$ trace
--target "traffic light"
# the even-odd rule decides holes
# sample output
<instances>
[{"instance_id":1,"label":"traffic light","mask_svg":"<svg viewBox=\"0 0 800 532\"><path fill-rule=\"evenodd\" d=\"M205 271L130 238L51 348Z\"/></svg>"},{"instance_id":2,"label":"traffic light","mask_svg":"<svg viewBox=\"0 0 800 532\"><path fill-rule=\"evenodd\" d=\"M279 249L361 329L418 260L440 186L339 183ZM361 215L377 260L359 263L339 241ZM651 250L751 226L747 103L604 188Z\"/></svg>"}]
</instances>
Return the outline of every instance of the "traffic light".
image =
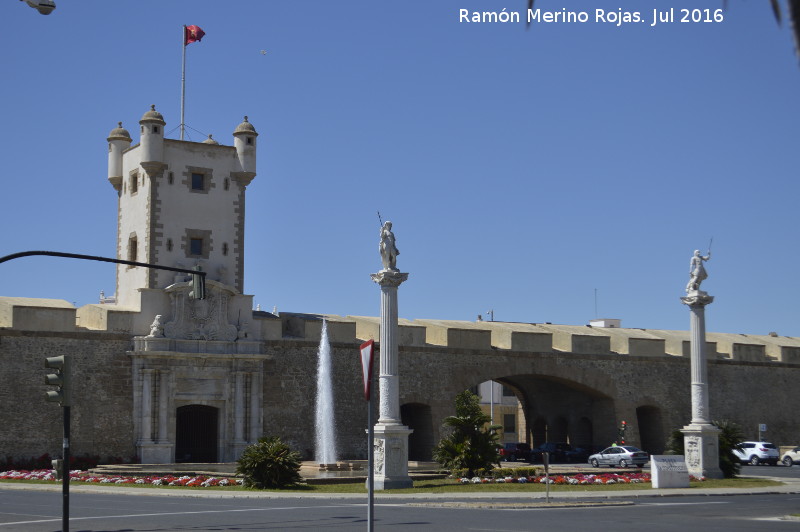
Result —
<instances>
[{"instance_id":1,"label":"traffic light","mask_svg":"<svg viewBox=\"0 0 800 532\"><path fill-rule=\"evenodd\" d=\"M205 299L205 276L198 274L192 274L192 292L189 294L195 299ZM198 265L191 268L197 272L202 271L202 268Z\"/></svg>"},{"instance_id":2,"label":"traffic light","mask_svg":"<svg viewBox=\"0 0 800 532\"><path fill-rule=\"evenodd\" d=\"M46 400L50 402L57 402L62 406L70 406L71 400L71 395L70 391L71 385L69 359L66 355L51 357L46 358L45 363L45 368L55 370L55 373L46 374L45 380L45 384L58 386L58 390L51 390L46 393Z\"/></svg>"}]
</instances>

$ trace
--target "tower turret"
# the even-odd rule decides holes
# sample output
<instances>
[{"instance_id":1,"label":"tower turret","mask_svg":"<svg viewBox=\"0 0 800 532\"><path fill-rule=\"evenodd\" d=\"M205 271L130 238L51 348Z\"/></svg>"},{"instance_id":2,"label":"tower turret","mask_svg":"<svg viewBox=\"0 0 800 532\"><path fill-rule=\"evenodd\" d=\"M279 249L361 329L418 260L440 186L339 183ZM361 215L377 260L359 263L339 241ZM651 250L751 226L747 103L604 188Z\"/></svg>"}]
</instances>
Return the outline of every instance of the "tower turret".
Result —
<instances>
[{"instance_id":1,"label":"tower turret","mask_svg":"<svg viewBox=\"0 0 800 532\"><path fill-rule=\"evenodd\" d=\"M123 152L130 147L132 140L128 131L122 127L122 122L118 122L118 127L111 130L107 139L109 144L108 157L108 179L117 192L121 191L123 176Z\"/></svg>"},{"instance_id":2,"label":"tower turret","mask_svg":"<svg viewBox=\"0 0 800 532\"><path fill-rule=\"evenodd\" d=\"M139 122L141 126L141 166L150 174L156 172L164 167L164 127L166 124L161 114L155 110L155 105L151 105L151 109L144 114Z\"/></svg>"},{"instance_id":3,"label":"tower turret","mask_svg":"<svg viewBox=\"0 0 800 532\"><path fill-rule=\"evenodd\" d=\"M234 143L240 168L240 171L234 173L234 177L244 186L248 186L256 174L256 138L258 135L253 125L248 121L248 117L244 116L243 122L238 125L233 133L234 139Z\"/></svg>"}]
</instances>

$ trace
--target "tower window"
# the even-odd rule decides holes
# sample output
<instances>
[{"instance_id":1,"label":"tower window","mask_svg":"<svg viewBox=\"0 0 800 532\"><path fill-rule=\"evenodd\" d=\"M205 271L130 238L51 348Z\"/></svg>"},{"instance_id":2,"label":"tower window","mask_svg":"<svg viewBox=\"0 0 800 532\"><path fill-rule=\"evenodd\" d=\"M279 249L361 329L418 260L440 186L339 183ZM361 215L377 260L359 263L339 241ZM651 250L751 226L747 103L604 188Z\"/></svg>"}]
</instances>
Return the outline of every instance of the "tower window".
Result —
<instances>
[{"instance_id":1,"label":"tower window","mask_svg":"<svg viewBox=\"0 0 800 532\"><path fill-rule=\"evenodd\" d=\"M246 137L246 144L248 145L252 145L252 141L253 141L252 137Z\"/></svg>"},{"instance_id":2,"label":"tower window","mask_svg":"<svg viewBox=\"0 0 800 532\"><path fill-rule=\"evenodd\" d=\"M181 184L185 185L190 192L208 194L212 188L216 186L213 180L213 169L201 167L187 166L185 170L182 174L183 178Z\"/></svg>"},{"instance_id":3,"label":"tower window","mask_svg":"<svg viewBox=\"0 0 800 532\"><path fill-rule=\"evenodd\" d=\"M156 134L160 131L159 130L158 126L153 126L153 133Z\"/></svg>"},{"instance_id":4,"label":"tower window","mask_svg":"<svg viewBox=\"0 0 800 532\"><path fill-rule=\"evenodd\" d=\"M168 239L166 244L167 250L171 252L173 248L173 243L171 238Z\"/></svg>"},{"instance_id":5,"label":"tower window","mask_svg":"<svg viewBox=\"0 0 800 532\"><path fill-rule=\"evenodd\" d=\"M128 250L128 260L134 262L138 260L138 242L136 236L129 237Z\"/></svg>"},{"instance_id":6,"label":"tower window","mask_svg":"<svg viewBox=\"0 0 800 532\"><path fill-rule=\"evenodd\" d=\"M225 191L229 190L229 187L230 183L228 178L225 178L223 183L223 187Z\"/></svg>"},{"instance_id":7,"label":"tower window","mask_svg":"<svg viewBox=\"0 0 800 532\"><path fill-rule=\"evenodd\" d=\"M214 251L214 243L211 230L193 229L187 228L184 235L181 239L180 248L185 254L187 258L196 259L201 258L208 259L212 251Z\"/></svg>"},{"instance_id":8,"label":"tower window","mask_svg":"<svg viewBox=\"0 0 800 532\"><path fill-rule=\"evenodd\" d=\"M228 254L228 245L226 241L222 246L222 254L225 256L229 255Z\"/></svg>"},{"instance_id":9,"label":"tower window","mask_svg":"<svg viewBox=\"0 0 800 532\"><path fill-rule=\"evenodd\" d=\"M174 180L174 174L173 172L169 172L168 175L168 182L171 186L173 184Z\"/></svg>"},{"instance_id":10,"label":"tower window","mask_svg":"<svg viewBox=\"0 0 800 532\"><path fill-rule=\"evenodd\" d=\"M130 185L129 187L131 194L136 194L138 191L138 172L135 171L130 174Z\"/></svg>"},{"instance_id":11,"label":"tower window","mask_svg":"<svg viewBox=\"0 0 800 532\"><path fill-rule=\"evenodd\" d=\"M203 238L190 238L190 255L201 256L203 255Z\"/></svg>"},{"instance_id":12,"label":"tower window","mask_svg":"<svg viewBox=\"0 0 800 532\"><path fill-rule=\"evenodd\" d=\"M199 190L201 191L205 189L204 184L204 175L200 173L191 173L191 186L192 190Z\"/></svg>"}]
</instances>

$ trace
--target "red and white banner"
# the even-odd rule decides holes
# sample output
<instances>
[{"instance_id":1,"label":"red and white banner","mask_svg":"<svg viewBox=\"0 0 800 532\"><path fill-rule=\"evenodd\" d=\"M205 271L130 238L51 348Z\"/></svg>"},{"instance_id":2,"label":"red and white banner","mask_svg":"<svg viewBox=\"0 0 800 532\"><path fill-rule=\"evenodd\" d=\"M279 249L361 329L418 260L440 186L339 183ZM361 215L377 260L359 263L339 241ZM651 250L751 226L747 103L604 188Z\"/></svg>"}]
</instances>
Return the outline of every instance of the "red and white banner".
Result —
<instances>
[{"instance_id":1,"label":"red and white banner","mask_svg":"<svg viewBox=\"0 0 800 532\"><path fill-rule=\"evenodd\" d=\"M370 399L373 361L374 345L374 340L370 340L360 345L360 354L363 376L363 383L365 400L369 401Z\"/></svg>"},{"instance_id":2,"label":"red and white banner","mask_svg":"<svg viewBox=\"0 0 800 532\"><path fill-rule=\"evenodd\" d=\"M201 28L195 25L184 26L184 46L194 42L199 42L204 37L205 33Z\"/></svg>"}]
</instances>

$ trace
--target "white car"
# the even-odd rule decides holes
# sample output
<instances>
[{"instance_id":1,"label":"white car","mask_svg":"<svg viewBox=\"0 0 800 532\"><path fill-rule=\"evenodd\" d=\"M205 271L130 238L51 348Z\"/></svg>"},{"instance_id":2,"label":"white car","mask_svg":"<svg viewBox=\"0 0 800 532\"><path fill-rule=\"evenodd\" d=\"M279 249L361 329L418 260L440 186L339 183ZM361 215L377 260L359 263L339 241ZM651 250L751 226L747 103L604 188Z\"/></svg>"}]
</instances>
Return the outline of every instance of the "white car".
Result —
<instances>
[{"instance_id":1,"label":"white car","mask_svg":"<svg viewBox=\"0 0 800 532\"><path fill-rule=\"evenodd\" d=\"M742 463L748 463L751 465L758 465L762 463L767 463L771 465L777 465L779 458L779 453L778 448L773 444L768 442L748 441L740 444L740 449L733 449L732 452L737 459Z\"/></svg>"},{"instance_id":2,"label":"white car","mask_svg":"<svg viewBox=\"0 0 800 532\"><path fill-rule=\"evenodd\" d=\"M790 467L795 463L800 463L800 446L786 452L781 459L782 462L785 466Z\"/></svg>"},{"instance_id":3,"label":"white car","mask_svg":"<svg viewBox=\"0 0 800 532\"><path fill-rule=\"evenodd\" d=\"M594 467L599 467L600 465L617 466L621 468L625 468L631 465L640 467L645 465L649 460L649 454L636 447L630 446L612 446L598 453L592 455L588 458L588 462Z\"/></svg>"}]
</instances>

